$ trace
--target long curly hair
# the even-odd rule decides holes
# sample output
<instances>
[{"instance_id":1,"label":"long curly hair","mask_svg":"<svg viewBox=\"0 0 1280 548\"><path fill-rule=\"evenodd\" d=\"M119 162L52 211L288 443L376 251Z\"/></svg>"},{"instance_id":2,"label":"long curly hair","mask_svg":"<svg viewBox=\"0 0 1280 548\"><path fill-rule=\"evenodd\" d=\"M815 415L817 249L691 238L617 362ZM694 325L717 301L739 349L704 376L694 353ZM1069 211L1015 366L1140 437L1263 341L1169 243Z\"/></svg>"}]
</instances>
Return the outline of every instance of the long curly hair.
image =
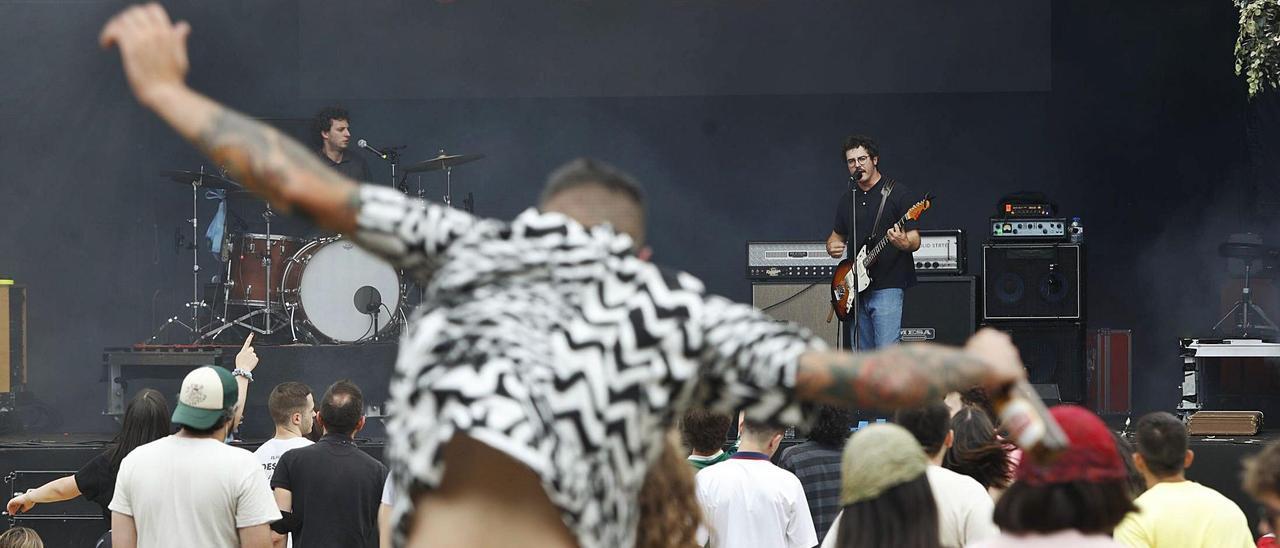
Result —
<instances>
[{"instance_id":1,"label":"long curly hair","mask_svg":"<svg viewBox=\"0 0 1280 548\"><path fill-rule=\"evenodd\" d=\"M952 417L951 426L954 436L953 446L945 453L943 464L945 468L974 478L985 488L1005 489L1011 484L1008 449L996 436L995 428L985 412L979 407L972 405L966 405Z\"/></svg>"},{"instance_id":2,"label":"long curly hair","mask_svg":"<svg viewBox=\"0 0 1280 548\"><path fill-rule=\"evenodd\" d=\"M682 453L678 434L671 432L666 436L661 453L650 467L638 497L640 514L637 535L636 548L685 548L698 546L697 531L703 520L701 508L696 497L693 469Z\"/></svg>"}]
</instances>

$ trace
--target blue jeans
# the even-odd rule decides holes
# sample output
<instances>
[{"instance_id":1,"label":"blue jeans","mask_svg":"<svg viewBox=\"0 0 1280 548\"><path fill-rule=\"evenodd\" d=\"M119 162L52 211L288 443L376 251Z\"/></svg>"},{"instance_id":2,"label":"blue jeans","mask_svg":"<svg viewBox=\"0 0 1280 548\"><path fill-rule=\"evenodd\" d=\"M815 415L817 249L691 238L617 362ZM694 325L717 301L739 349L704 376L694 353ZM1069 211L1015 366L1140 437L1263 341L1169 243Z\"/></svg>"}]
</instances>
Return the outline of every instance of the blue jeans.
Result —
<instances>
[{"instance_id":1,"label":"blue jeans","mask_svg":"<svg viewBox=\"0 0 1280 548\"><path fill-rule=\"evenodd\" d=\"M900 341L900 333L904 292L903 288L887 288L878 290L869 290L859 295L857 306L858 322L858 349L863 350L871 350L891 345ZM843 331L845 341L851 341L852 321L844 322ZM845 347L852 350L852 345L846 342Z\"/></svg>"}]
</instances>

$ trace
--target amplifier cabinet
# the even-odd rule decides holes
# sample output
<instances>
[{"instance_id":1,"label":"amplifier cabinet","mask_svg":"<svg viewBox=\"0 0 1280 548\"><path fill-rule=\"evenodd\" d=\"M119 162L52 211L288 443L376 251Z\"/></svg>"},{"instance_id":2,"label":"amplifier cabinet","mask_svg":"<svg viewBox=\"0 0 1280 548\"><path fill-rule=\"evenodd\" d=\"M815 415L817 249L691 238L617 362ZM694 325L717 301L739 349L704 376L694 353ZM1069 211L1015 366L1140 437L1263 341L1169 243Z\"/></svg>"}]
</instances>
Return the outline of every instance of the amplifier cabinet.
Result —
<instances>
[{"instance_id":1,"label":"amplifier cabinet","mask_svg":"<svg viewBox=\"0 0 1280 548\"><path fill-rule=\"evenodd\" d=\"M823 281L807 283L766 283L757 281L752 283L752 305L776 319L796 323L808 329L821 338L832 348L836 348L840 330L840 322L833 317L829 323L827 320L831 309L830 300L830 281Z\"/></svg>"},{"instance_id":2,"label":"amplifier cabinet","mask_svg":"<svg viewBox=\"0 0 1280 548\"><path fill-rule=\"evenodd\" d=\"M975 331L977 323L978 284L976 276L918 276L916 285L906 290L904 296L902 321L900 334L903 342L930 341L962 346Z\"/></svg>"},{"instance_id":3,"label":"amplifier cabinet","mask_svg":"<svg viewBox=\"0 0 1280 548\"><path fill-rule=\"evenodd\" d=\"M0 392L12 392L21 388L26 382L27 363L26 312L26 287L19 285L0 285Z\"/></svg>"},{"instance_id":4,"label":"amplifier cabinet","mask_svg":"<svg viewBox=\"0 0 1280 548\"><path fill-rule=\"evenodd\" d=\"M1078 321L1083 319L1084 285L1082 248L1080 244L1036 244L1032 243L1002 244L985 243L983 247L983 261L984 299L983 316L985 320L1059 320Z\"/></svg>"},{"instance_id":5,"label":"amplifier cabinet","mask_svg":"<svg viewBox=\"0 0 1280 548\"><path fill-rule=\"evenodd\" d=\"M1085 335L1083 326L1076 322L993 322L986 325L1008 333L1020 355L1028 374L1028 380L1034 385L1056 386L1062 402L1082 403L1086 401L1085 346Z\"/></svg>"}]
</instances>

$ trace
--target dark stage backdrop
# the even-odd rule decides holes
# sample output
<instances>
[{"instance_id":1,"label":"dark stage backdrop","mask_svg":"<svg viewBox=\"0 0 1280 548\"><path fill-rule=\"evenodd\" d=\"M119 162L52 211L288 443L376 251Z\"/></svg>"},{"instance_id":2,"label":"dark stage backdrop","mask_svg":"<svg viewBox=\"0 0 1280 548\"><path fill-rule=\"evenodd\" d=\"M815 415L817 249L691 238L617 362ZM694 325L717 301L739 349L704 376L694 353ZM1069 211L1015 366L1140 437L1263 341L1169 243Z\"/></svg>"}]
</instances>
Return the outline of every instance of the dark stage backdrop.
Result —
<instances>
[{"instance_id":1,"label":"dark stage backdrop","mask_svg":"<svg viewBox=\"0 0 1280 548\"><path fill-rule=\"evenodd\" d=\"M712 290L745 302L744 241L750 239L822 239L830 230L834 200L846 183L839 141L851 131L875 136L882 145L882 169L915 189L939 196L923 226L970 230L971 257L977 257L984 221L1000 195L1020 188L1044 190L1087 223L1091 325L1135 329L1139 405L1171 408L1181 379L1174 340L1216 320L1221 262L1210 254L1215 243L1239 228L1257 187L1248 179L1243 86L1231 73L1236 14L1229 2L1167 1L1148 2L1005 0L976 3L756 0L737 2L542 0L365 1L166 1L175 16L193 22L191 85L253 116L303 119L325 104L341 103L351 110L355 135L377 144L407 144L406 159L426 158L439 151L488 154L488 158L455 171L455 193L473 193L478 214L508 219L533 202L546 172L567 159L585 154L613 161L645 181L651 201L651 239L659 261L700 275ZM105 430L98 370L100 348L142 341L190 295L190 262L174 243L189 209L186 190L153 175L161 168L199 168L201 159L129 98L115 55L94 46L100 25L123 1L0 1L0 119L5 121L0 157L0 274L30 284L31 390L60 411L63 431ZM443 193L441 177L422 177L431 198ZM388 170L371 157L376 179L385 180ZM214 210L200 204L201 229Z\"/></svg>"}]
</instances>

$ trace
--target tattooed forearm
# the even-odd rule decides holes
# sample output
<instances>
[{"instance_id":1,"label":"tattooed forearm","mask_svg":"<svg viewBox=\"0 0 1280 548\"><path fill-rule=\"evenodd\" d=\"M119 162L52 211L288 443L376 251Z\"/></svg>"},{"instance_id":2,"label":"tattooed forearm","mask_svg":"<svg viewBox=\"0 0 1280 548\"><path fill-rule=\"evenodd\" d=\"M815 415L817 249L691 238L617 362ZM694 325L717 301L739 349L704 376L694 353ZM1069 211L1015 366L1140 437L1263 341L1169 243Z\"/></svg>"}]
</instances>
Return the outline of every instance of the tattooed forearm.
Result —
<instances>
[{"instance_id":1,"label":"tattooed forearm","mask_svg":"<svg viewBox=\"0 0 1280 548\"><path fill-rule=\"evenodd\" d=\"M217 163L227 169L237 181L269 200L274 206L285 212L300 214L328 228L344 231L354 225L354 214L359 205L357 185L326 166L313 153L271 127L228 109L219 107L192 141Z\"/></svg>"},{"instance_id":2,"label":"tattooed forearm","mask_svg":"<svg viewBox=\"0 0 1280 548\"><path fill-rule=\"evenodd\" d=\"M933 400L941 399L948 391L967 388L985 381L986 365L960 349L930 344L905 344L870 353L826 352L808 352L800 357L796 393L802 398L830 404L883 409L892 409L915 406Z\"/></svg>"}]
</instances>

